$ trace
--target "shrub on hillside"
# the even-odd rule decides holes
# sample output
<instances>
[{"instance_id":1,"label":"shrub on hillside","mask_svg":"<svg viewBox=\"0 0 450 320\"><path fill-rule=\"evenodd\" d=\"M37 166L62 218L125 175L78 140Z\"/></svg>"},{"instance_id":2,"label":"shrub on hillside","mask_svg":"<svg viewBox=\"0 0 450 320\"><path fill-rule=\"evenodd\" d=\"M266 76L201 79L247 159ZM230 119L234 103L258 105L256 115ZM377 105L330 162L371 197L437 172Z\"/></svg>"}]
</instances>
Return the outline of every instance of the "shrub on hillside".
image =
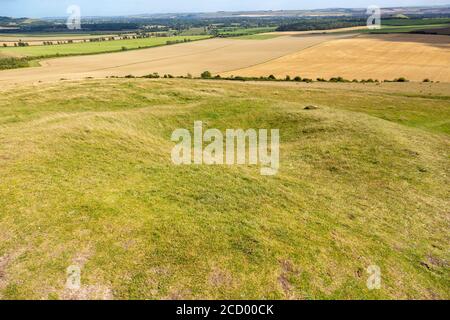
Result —
<instances>
[{"instance_id":1,"label":"shrub on hillside","mask_svg":"<svg viewBox=\"0 0 450 320\"><path fill-rule=\"evenodd\" d=\"M343 79L345 78L338 76L340 77L334 77L330 78L329 82L350 82L349 80Z\"/></svg>"},{"instance_id":2,"label":"shrub on hillside","mask_svg":"<svg viewBox=\"0 0 450 320\"><path fill-rule=\"evenodd\" d=\"M409 80L405 79L407 78L401 77L393 80L395 81L393 82L409 82Z\"/></svg>"},{"instance_id":3,"label":"shrub on hillside","mask_svg":"<svg viewBox=\"0 0 450 320\"><path fill-rule=\"evenodd\" d=\"M212 74L208 71L204 71L201 75L201 78L205 79L209 79L212 78Z\"/></svg>"},{"instance_id":4,"label":"shrub on hillside","mask_svg":"<svg viewBox=\"0 0 450 320\"><path fill-rule=\"evenodd\" d=\"M160 78L160 75L158 73L154 72L154 73L143 76L143 78Z\"/></svg>"}]
</instances>

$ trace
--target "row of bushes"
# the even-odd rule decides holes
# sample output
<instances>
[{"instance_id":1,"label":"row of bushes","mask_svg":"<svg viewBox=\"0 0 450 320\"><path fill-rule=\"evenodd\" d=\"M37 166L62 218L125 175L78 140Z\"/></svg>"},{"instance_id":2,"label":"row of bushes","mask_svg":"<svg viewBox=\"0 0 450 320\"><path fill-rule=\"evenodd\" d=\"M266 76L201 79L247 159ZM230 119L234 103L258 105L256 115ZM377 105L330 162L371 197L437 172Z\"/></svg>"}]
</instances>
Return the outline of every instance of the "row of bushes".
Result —
<instances>
[{"instance_id":1,"label":"row of bushes","mask_svg":"<svg viewBox=\"0 0 450 320\"><path fill-rule=\"evenodd\" d=\"M170 40L166 41L166 44L169 45L175 44L182 43L190 42L192 40L188 38L184 38L183 40Z\"/></svg>"},{"instance_id":2,"label":"row of bushes","mask_svg":"<svg viewBox=\"0 0 450 320\"><path fill-rule=\"evenodd\" d=\"M287 75L285 79L278 79L273 75L271 75L267 77L246 77L240 76L222 77L219 75L217 75L213 77L211 73L208 71L206 71L201 74L201 78L204 79L219 79L224 80L245 81L286 81L307 82L313 82L313 80L308 78L304 78L298 77L298 76L292 79L289 75L288 77Z\"/></svg>"},{"instance_id":3,"label":"row of bushes","mask_svg":"<svg viewBox=\"0 0 450 320\"><path fill-rule=\"evenodd\" d=\"M16 47L24 47L29 46L29 43L25 42L16 42L18 43L14 43L13 46ZM5 43L3 43L3 47L7 47L9 46Z\"/></svg>"},{"instance_id":4,"label":"row of bushes","mask_svg":"<svg viewBox=\"0 0 450 320\"><path fill-rule=\"evenodd\" d=\"M286 78L278 79L273 75L266 77L244 77L240 76L222 77L219 75L214 76L208 71L204 71L200 77L201 79L218 80L246 81L283 81L302 82L311 83L316 81L319 82L344 83L370 83L393 82L410 82L406 78L402 77L391 80L380 81L376 79L365 79L359 80L355 79L350 81L341 77L333 77L329 79L319 78L315 80L308 78L303 78L298 76L293 78L286 76ZM185 76L174 76L170 74L166 74L162 76L157 73L153 73L144 76L138 77L131 75L124 76L127 78L147 78L151 79L162 78L171 78L192 79L196 78L189 74ZM432 81L428 79L424 79L423 82L427 82L431 83ZM118 78L120 77L114 76L109 77L112 78Z\"/></svg>"},{"instance_id":5,"label":"row of bushes","mask_svg":"<svg viewBox=\"0 0 450 320\"><path fill-rule=\"evenodd\" d=\"M155 72L155 73L150 74L139 77L132 75L128 75L123 78L145 78L149 79L166 78L174 78L176 77L170 74L166 74L162 76ZM121 77L115 76L111 76L108 78L119 78ZM177 78L188 78L186 77L181 77L181 76ZM192 76L189 77L192 78Z\"/></svg>"},{"instance_id":6,"label":"row of bushes","mask_svg":"<svg viewBox=\"0 0 450 320\"><path fill-rule=\"evenodd\" d=\"M166 41L166 45L172 45L181 43L190 42L193 40L186 38L182 40L170 40ZM127 47L123 46L121 48L122 51L127 51L128 49ZM138 48L140 49L144 47L139 46Z\"/></svg>"},{"instance_id":7,"label":"row of bushes","mask_svg":"<svg viewBox=\"0 0 450 320\"><path fill-rule=\"evenodd\" d=\"M206 71L201 74L201 79L220 79L225 80L248 81L286 81L303 82L310 83L315 81L309 78L303 78L299 76L293 77L287 76L281 79L277 79L273 74L267 77L244 77L240 76L222 77L219 75L213 77L209 71ZM365 79L359 80L355 79L351 80L348 80L342 77L333 77L328 80L324 78L317 78L316 81L319 82L345 83L380 83L380 81L376 79ZM401 77L393 80L385 80L382 82L410 82L405 77ZM425 79L424 82L430 82L430 79Z\"/></svg>"}]
</instances>

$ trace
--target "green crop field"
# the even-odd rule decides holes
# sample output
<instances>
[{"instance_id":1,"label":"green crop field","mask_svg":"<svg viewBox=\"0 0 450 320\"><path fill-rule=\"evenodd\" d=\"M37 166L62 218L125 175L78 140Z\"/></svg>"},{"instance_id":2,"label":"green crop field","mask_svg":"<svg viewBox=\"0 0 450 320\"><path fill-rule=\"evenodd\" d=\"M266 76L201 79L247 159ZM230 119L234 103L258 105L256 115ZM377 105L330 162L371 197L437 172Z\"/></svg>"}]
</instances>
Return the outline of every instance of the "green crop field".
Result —
<instances>
[{"instance_id":1,"label":"green crop field","mask_svg":"<svg viewBox=\"0 0 450 320\"><path fill-rule=\"evenodd\" d=\"M169 41L181 41L188 40L192 41L205 39L211 36L181 36L163 37L139 39L120 40L96 42L86 42L69 44L38 46L0 48L0 55L36 57L40 57L62 55L70 55L91 54L120 51L126 49L126 50L159 46L164 45Z\"/></svg>"},{"instance_id":2,"label":"green crop field","mask_svg":"<svg viewBox=\"0 0 450 320\"><path fill-rule=\"evenodd\" d=\"M393 299L450 299L448 260L450 141L450 95L448 89L440 94L428 92L429 88L444 88L444 84L303 84L263 83L186 80L108 79L19 86L1 90L0 107L0 299L176 299L209 298L228 299ZM280 171L276 177L260 176L259 166L175 166L171 161L171 133L178 128L192 129L195 120L202 120L206 128L216 128L222 131L228 128L279 128L281 141ZM81 289L75 292L66 289L67 268L74 265L81 269ZM367 267L379 265L382 277L381 290L369 290ZM311 103L317 108L304 110Z\"/></svg>"},{"instance_id":3,"label":"green crop field","mask_svg":"<svg viewBox=\"0 0 450 320\"><path fill-rule=\"evenodd\" d=\"M381 33L405 33L426 29L442 28L450 26L447 24L431 24L429 25L415 25L393 26L384 26L379 30L363 30L360 32Z\"/></svg>"},{"instance_id":4,"label":"green crop field","mask_svg":"<svg viewBox=\"0 0 450 320\"><path fill-rule=\"evenodd\" d=\"M115 33L111 32L75 32L71 33L63 32L49 32L27 33L1 33L0 31L0 38L14 38L11 40L14 40L22 38L37 38L37 39L45 37L45 38L49 37L53 37L58 38L65 37L69 39L72 37L95 36L110 35Z\"/></svg>"},{"instance_id":5,"label":"green crop field","mask_svg":"<svg viewBox=\"0 0 450 320\"><path fill-rule=\"evenodd\" d=\"M203 27L193 27L186 30L184 30L179 34L177 35L181 36L185 36L200 35L205 35L209 34L207 28Z\"/></svg>"},{"instance_id":6,"label":"green crop field","mask_svg":"<svg viewBox=\"0 0 450 320\"><path fill-rule=\"evenodd\" d=\"M382 20L382 24L386 26L414 26L412 25L420 26L424 26L435 25L450 24L450 19L448 18L431 18L429 19L425 18L423 19L384 19Z\"/></svg>"},{"instance_id":7,"label":"green crop field","mask_svg":"<svg viewBox=\"0 0 450 320\"><path fill-rule=\"evenodd\" d=\"M266 27L246 28L241 28L228 27L228 28L217 29L219 35L226 36L239 36L252 35L260 33L264 33L271 32L276 30L276 27Z\"/></svg>"}]
</instances>

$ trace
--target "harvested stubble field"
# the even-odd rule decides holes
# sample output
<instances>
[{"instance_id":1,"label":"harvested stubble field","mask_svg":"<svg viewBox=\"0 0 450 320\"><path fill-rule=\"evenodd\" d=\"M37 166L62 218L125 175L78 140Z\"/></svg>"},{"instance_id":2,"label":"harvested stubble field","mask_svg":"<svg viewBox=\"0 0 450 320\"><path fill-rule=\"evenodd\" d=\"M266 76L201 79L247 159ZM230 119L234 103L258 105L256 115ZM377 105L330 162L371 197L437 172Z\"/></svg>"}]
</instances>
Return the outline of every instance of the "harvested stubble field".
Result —
<instances>
[{"instance_id":1,"label":"harvested stubble field","mask_svg":"<svg viewBox=\"0 0 450 320\"><path fill-rule=\"evenodd\" d=\"M11 70L0 72L0 83L9 83L29 81L59 80L60 78L71 79L81 79L87 77L125 76L129 74L140 76L155 72L162 74L184 75L188 73L198 75L206 70L216 73L247 67L251 65L261 63L287 55L332 39L347 37L349 35L322 35L318 36L294 37L280 37L264 40L211 39L194 42L148 49L100 55L70 57L44 60L41 68L30 68L18 70Z\"/></svg>"},{"instance_id":2,"label":"harvested stubble field","mask_svg":"<svg viewBox=\"0 0 450 320\"><path fill-rule=\"evenodd\" d=\"M273 33L239 39L212 39L170 46L116 53L42 60L40 68L30 68L19 70L11 70L0 72L0 84L11 84L25 82L52 81L63 79L82 79L88 77L102 78L110 76L124 76L128 75L141 76L155 72L177 76L189 74L196 76L206 70L225 76L267 76L271 74L283 79L286 75L313 78L328 78L340 76L349 79L365 79L390 80L401 77L416 81L427 79L433 81L450 82L450 45L447 36L394 34L385 35L330 34L310 35L291 33L288 37ZM83 51L82 47L91 44L76 44Z\"/></svg>"},{"instance_id":3,"label":"harvested stubble field","mask_svg":"<svg viewBox=\"0 0 450 320\"><path fill-rule=\"evenodd\" d=\"M0 100L0 298L75 299L177 299L181 298L256 299L382 298L449 299L449 193L449 151L450 87L444 84L340 84L246 83L188 80L107 79L20 86L2 90ZM281 136L281 167L277 177L263 177L255 166L174 166L170 160L171 134L175 128L192 128L194 120L202 120L208 128L279 128ZM66 289L66 270L71 264L81 267L82 288L76 291ZM379 265L382 273L382 289L369 291L366 286L368 265ZM304 110L308 104L317 105L317 110Z\"/></svg>"},{"instance_id":4,"label":"harvested stubble field","mask_svg":"<svg viewBox=\"0 0 450 320\"><path fill-rule=\"evenodd\" d=\"M234 70L221 74L225 76L237 75L242 76L267 76L271 74L283 78L287 75L314 78L329 78L339 76L349 79L366 79L391 80L395 78L404 77L410 80L417 81L428 79L435 81L450 82L450 40L449 36L425 35L388 34L390 35L362 35L353 38L328 41L316 46L260 64L241 69Z\"/></svg>"}]
</instances>

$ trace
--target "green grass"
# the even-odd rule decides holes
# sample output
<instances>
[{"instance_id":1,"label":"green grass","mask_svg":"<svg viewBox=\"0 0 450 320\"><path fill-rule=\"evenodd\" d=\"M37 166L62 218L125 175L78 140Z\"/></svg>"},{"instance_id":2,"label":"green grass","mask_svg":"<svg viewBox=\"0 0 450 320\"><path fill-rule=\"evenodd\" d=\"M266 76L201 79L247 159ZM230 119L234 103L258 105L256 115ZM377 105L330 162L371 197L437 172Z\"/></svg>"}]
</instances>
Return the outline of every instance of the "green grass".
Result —
<instances>
[{"instance_id":1,"label":"green grass","mask_svg":"<svg viewBox=\"0 0 450 320\"><path fill-rule=\"evenodd\" d=\"M362 30L358 32L382 33L406 33L414 31L422 30L427 29L431 29L448 27L450 25L446 24L431 24L429 25L416 25L394 26L390 26L386 25L386 26L383 25L381 29L377 30Z\"/></svg>"},{"instance_id":2,"label":"green grass","mask_svg":"<svg viewBox=\"0 0 450 320\"><path fill-rule=\"evenodd\" d=\"M211 36L175 36L171 37L164 37L140 39L118 40L111 41L93 42L66 44L58 45L40 46L14 47L0 48L0 54L34 57L40 57L60 55L70 55L93 54L120 51L124 48L129 50L132 49L145 48L165 45L169 41L183 41L184 39L188 39L192 41L209 38Z\"/></svg>"},{"instance_id":3,"label":"green grass","mask_svg":"<svg viewBox=\"0 0 450 320\"><path fill-rule=\"evenodd\" d=\"M12 58L14 57L2 58L0 56L0 70L12 69L28 67L30 66L30 62L28 59L24 58Z\"/></svg>"},{"instance_id":4,"label":"green grass","mask_svg":"<svg viewBox=\"0 0 450 320\"><path fill-rule=\"evenodd\" d=\"M439 25L446 24L450 24L450 19L448 18L428 18L424 19L383 19L381 23L385 26L415 26L413 25L420 26Z\"/></svg>"},{"instance_id":5,"label":"green grass","mask_svg":"<svg viewBox=\"0 0 450 320\"><path fill-rule=\"evenodd\" d=\"M450 116L449 98L369 91L362 84L359 90L316 89L264 84L187 80L110 79L101 81L65 82L3 90L0 101L0 299L55 299L112 297L116 299L206 298L255 299L379 299L384 298L449 299L448 201L450 137L447 132ZM192 127L195 120L202 120L208 128L279 128L281 135L281 167L278 176L263 177L255 166L174 166L170 160L172 130ZM66 270L71 264L82 267L82 290L73 293L65 289ZM380 265L382 272L382 290L369 291L366 286L368 265ZM303 110L309 104L317 104L318 110Z\"/></svg>"},{"instance_id":6,"label":"green grass","mask_svg":"<svg viewBox=\"0 0 450 320\"><path fill-rule=\"evenodd\" d=\"M253 34L272 32L276 30L276 27L267 27L247 28L239 28L230 27L226 28L218 29L218 31L219 35L226 36L236 36L255 35Z\"/></svg>"},{"instance_id":7,"label":"green grass","mask_svg":"<svg viewBox=\"0 0 450 320\"><path fill-rule=\"evenodd\" d=\"M202 35L206 35L208 34L208 30L204 27L193 27L186 30L184 30L178 35L183 36Z\"/></svg>"},{"instance_id":8,"label":"green grass","mask_svg":"<svg viewBox=\"0 0 450 320\"><path fill-rule=\"evenodd\" d=\"M99 35L97 36L106 35L110 35L115 33L113 32L78 32L74 33L60 32L50 32L28 33L1 33L0 31L0 38L25 38L34 37L39 38L46 37L44 38L51 37L66 37L70 39L72 37L84 36Z\"/></svg>"}]
</instances>

